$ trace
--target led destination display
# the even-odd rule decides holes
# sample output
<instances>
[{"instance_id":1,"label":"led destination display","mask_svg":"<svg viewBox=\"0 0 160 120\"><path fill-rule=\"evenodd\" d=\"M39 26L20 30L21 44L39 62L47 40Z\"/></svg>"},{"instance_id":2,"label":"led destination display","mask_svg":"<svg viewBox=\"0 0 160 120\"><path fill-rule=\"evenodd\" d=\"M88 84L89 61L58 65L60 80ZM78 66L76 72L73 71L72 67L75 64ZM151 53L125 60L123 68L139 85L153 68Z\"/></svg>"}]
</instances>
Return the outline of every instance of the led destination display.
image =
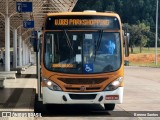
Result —
<instances>
[{"instance_id":1,"label":"led destination display","mask_svg":"<svg viewBox=\"0 0 160 120\"><path fill-rule=\"evenodd\" d=\"M71 16L73 17L69 16L56 16L52 17L48 17L47 20L45 28L47 30L69 29L81 28L84 29L82 28L93 29L111 29L115 30L120 29L119 22L119 20L115 17L98 16Z\"/></svg>"}]
</instances>

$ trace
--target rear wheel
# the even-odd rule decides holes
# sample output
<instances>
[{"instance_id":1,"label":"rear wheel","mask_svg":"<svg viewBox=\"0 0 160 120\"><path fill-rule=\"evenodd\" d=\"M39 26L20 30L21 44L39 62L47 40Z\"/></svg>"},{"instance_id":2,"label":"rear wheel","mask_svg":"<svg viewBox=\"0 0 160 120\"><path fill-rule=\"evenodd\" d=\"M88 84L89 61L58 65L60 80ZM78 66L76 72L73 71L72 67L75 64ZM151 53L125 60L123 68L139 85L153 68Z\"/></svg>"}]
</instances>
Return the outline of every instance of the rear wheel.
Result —
<instances>
[{"instance_id":1,"label":"rear wheel","mask_svg":"<svg viewBox=\"0 0 160 120\"><path fill-rule=\"evenodd\" d=\"M105 110L114 110L115 106L115 104L104 104Z\"/></svg>"}]
</instances>

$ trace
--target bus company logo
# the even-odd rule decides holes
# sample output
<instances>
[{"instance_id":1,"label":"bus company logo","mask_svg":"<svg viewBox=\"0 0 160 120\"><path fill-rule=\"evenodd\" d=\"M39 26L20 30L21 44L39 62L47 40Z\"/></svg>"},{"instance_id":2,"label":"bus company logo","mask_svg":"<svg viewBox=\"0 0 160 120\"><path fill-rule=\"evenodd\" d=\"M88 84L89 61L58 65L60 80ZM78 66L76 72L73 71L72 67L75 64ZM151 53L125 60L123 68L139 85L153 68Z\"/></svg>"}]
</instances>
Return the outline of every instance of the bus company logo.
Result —
<instances>
[{"instance_id":1,"label":"bus company logo","mask_svg":"<svg viewBox=\"0 0 160 120\"><path fill-rule=\"evenodd\" d=\"M81 86L80 89L80 91L85 91L86 89L86 87L85 86Z\"/></svg>"},{"instance_id":2,"label":"bus company logo","mask_svg":"<svg viewBox=\"0 0 160 120\"><path fill-rule=\"evenodd\" d=\"M11 112L2 112L2 117L11 117Z\"/></svg>"}]
</instances>

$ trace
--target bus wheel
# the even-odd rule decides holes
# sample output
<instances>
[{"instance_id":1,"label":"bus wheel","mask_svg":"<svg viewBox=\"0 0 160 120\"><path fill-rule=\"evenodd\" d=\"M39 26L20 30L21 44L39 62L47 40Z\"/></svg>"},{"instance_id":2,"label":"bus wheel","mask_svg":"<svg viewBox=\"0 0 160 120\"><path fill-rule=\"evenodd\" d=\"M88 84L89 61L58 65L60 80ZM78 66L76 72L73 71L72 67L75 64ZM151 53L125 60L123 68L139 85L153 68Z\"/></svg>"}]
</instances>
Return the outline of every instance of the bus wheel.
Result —
<instances>
[{"instance_id":1,"label":"bus wheel","mask_svg":"<svg viewBox=\"0 0 160 120\"><path fill-rule=\"evenodd\" d=\"M115 104L104 104L105 110L114 110L115 106Z\"/></svg>"}]
</instances>

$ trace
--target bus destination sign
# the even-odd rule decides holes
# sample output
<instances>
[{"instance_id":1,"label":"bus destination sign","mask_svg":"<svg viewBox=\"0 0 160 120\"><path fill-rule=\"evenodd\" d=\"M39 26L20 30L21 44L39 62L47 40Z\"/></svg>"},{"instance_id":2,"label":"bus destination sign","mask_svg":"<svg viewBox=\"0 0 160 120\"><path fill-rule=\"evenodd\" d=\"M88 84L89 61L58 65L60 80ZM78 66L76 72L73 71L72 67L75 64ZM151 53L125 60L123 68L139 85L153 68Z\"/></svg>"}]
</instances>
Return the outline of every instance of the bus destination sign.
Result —
<instances>
[{"instance_id":1,"label":"bus destination sign","mask_svg":"<svg viewBox=\"0 0 160 120\"><path fill-rule=\"evenodd\" d=\"M108 26L110 23L110 21L108 20L103 19L105 20L102 19L55 19L54 21L54 25L57 26Z\"/></svg>"},{"instance_id":2,"label":"bus destination sign","mask_svg":"<svg viewBox=\"0 0 160 120\"><path fill-rule=\"evenodd\" d=\"M45 29L48 30L52 30L71 29L80 28L84 29L82 28L91 29L110 29L115 30L120 29L119 22L119 20L115 17L98 16L71 16L73 17L69 16L51 16L53 17L48 17L47 20Z\"/></svg>"}]
</instances>

